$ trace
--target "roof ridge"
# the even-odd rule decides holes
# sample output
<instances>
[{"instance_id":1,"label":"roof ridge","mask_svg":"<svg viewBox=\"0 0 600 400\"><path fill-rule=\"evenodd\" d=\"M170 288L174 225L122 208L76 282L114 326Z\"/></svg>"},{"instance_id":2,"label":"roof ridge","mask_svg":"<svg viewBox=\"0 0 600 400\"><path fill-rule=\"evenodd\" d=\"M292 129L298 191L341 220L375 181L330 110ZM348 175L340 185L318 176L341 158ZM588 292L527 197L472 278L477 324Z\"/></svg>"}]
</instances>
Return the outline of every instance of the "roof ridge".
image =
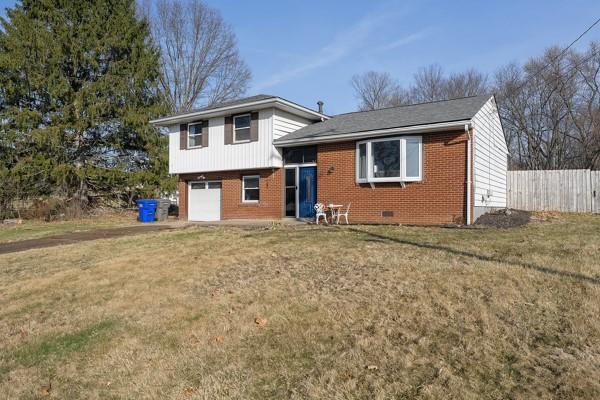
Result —
<instances>
[{"instance_id":1,"label":"roof ridge","mask_svg":"<svg viewBox=\"0 0 600 400\"><path fill-rule=\"evenodd\" d=\"M278 98L278 96L266 94L257 94L255 95L247 96L228 100L220 102L190 110L189 112L193 112L200 111L206 109L218 108L227 104L232 103L239 102L243 102L253 98L259 97L272 98Z\"/></svg>"},{"instance_id":2,"label":"roof ridge","mask_svg":"<svg viewBox=\"0 0 600 400\"><path fill-rule=\"evenodd\" d=\"M339 116L353 114L372 112L377 111L390 109L397 108L404 108L414 106L429 104L445 102L473 98L483 96L487 96L487 94L480 94L478 95L474 95L454 98L450 99L436 100L417 103L408 104L393 106L385 107L372 110L355 111L333 115L332 118Z\"/></svg>"}]
</instances>

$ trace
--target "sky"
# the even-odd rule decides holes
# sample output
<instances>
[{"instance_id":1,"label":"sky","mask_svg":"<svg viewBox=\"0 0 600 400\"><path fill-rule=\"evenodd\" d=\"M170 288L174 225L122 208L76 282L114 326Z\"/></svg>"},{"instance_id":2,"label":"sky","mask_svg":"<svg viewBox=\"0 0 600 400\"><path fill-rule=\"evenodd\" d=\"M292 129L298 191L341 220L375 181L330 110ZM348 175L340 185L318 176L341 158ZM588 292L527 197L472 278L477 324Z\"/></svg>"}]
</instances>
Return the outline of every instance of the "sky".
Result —
<instances>
[{"instance_id":1,"label":"sky","mask_svg":"<svg viewBox=\"0 0 600 400\"><path fill-rule=\"evenodd\" d=\"M532 56L540 56L549 45L566 46L600 16L600 0L492 1L456 1L324 0L204 0L212 7L218 9L237 35L240 53L251 69L253 77L248 95L263 93L276 95L312 108L321 100L325 102L325 112L332 115L356 110L358 103L350 83L351 76L371 70L388 72L404 86L409 85L418 67L438 63L447 74L474 68L491 75L500 67L511 62L523 63ZM600 24L577 43L575 48L584 49L591 40L600 41ZM0 9L14 5L14 0L0 0Z\"/></svg>"}]
</instances>

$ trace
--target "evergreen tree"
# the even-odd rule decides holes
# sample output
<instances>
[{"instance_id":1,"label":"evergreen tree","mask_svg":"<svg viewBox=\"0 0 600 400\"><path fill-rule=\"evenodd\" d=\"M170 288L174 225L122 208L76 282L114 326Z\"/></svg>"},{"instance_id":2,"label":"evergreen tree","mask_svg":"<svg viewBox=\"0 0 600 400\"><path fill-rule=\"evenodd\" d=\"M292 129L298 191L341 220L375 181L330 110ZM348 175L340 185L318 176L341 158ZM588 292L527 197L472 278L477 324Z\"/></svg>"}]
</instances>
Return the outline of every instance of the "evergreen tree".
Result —
<instances>
[{"instance_id":1,"label":"evergreen tree","mask_svg":"<svg viewBox=\"0 0 600 400\"><path fill-rule=\"evenodd\" d=\"M158 51L151 43L148 22L135 17L135 0L25 0L7 12L7 18L0 20L0 177L6 180L5 197L10 190L22 196L56 195L74 200L84 207L90 199L110 195L119 196L133 191L150 193L163 185L172 185L167 175L167 139L148 123L149 117L166 111L158 87L159 70Z\"/></svg>"}]
</instances>

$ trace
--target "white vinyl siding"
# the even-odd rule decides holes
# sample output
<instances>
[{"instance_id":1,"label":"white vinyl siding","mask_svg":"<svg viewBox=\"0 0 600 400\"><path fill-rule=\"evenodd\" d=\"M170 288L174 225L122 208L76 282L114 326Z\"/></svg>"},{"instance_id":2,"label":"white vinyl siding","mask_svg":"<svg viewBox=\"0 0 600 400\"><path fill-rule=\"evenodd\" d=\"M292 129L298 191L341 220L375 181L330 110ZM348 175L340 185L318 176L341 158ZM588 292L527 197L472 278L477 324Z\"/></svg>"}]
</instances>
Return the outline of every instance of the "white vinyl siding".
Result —
<instances>
[{"instance_id":1,"label":"white vinyl siding","mask_svg":"<svg viewBox=\"0 0 600 400\"><path fill-rule=\"evenodd\" d=\"M194 149L180 150L179 144L180 140L179 124L169 126L169 173L174 174L234 170L254 169L280 167L282 166L281 156L273 145L273 109L259 110L258 127L258 140L233 146L224 144L224 117L208 119L208 140L209 146Z\"/></svg>"},{"instance_id":2,"label":"white vinyl siding","mask_svg":"<svg viewBox=\"0 0 600 400\"><path fill-rule=\"evenodd\" d=\"M508 152L499 116L493 98L491 98L472 119L473 126L474 154L473 174L474 194L474 207L506 207L506 191Z\"/></svg>"},{"instance_id":3,"label":"white vinyl siding","mask_svg":"<svg viewBox=\"0 0 600 400\"><path fill-rule=\"evenodd\" d=\"M287 134L295 131L310 124L312 122L310 120L297 116L281 110L275 109L273 117L273 135L275 140Z\"/></svg>"}]
</instances>

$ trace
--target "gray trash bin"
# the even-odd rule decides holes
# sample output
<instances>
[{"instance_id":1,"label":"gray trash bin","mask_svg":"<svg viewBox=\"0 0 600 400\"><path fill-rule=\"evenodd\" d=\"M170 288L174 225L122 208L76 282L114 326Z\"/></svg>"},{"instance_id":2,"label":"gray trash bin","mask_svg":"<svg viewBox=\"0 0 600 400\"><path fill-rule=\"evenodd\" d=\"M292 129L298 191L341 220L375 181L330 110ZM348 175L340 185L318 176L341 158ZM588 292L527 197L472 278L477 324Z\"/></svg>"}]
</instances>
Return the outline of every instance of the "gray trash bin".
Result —
<instances>
[{"instance_id":1,"label":"gray trash bin","mask_svg":"<svg viewBox=\"0 0 600 400\"><path fill-rule=\"evenodd\" d=\"M168 217L168 213L171 202L167 199L159 199L158 202L156 210L156 220L161 221L166 221Z\"/></svg>"}]
</instances>

